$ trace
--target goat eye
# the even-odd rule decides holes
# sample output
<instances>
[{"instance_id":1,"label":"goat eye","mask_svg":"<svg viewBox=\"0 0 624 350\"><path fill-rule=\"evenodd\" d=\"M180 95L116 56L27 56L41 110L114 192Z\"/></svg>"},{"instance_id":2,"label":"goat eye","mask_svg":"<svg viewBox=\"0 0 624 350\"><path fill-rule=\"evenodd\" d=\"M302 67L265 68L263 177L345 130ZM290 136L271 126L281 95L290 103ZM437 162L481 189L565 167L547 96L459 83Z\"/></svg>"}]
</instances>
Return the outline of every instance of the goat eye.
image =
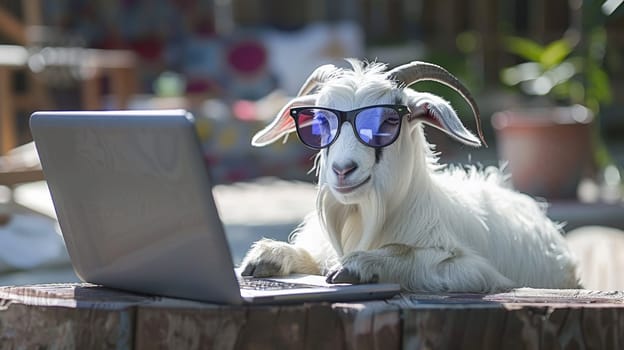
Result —
<instances>
[{"instance_id":1,"label":"goat eye","mask_svg":"<svg viewBox=\"0 0 624 350\"><path fill-rule=\"evenodd\" d=\"M310 109L301 112L298 116L297 130L300 138L306 145L316 148L322 148L332 142L336 134L339 121L336 115L329 111L317 109Z\"/></svg>"},{"instance_id":2,"label":"goat eye","mask_svg":"<svg viewBox=\"0 0 624 350\"><path fill-rule=\"evenodd\" d=\"M390 125L395 126L399 124L399 118L395 116L390 116L386 118L383 123L386 124Z\"/></svg>"},{"instance_id":3,"label":"goat eye","mask_svg":"<svg viewBox=\"0 0 624 350\"><path fill-rule=\"evenodd\" d=\"M360 139L365 143L374 147L383 147L388 145L394 141L399 132L400 118L395 110L387 107L374 107L362 111L356 119L356 126Z\"/></svg>"}]
</instances>

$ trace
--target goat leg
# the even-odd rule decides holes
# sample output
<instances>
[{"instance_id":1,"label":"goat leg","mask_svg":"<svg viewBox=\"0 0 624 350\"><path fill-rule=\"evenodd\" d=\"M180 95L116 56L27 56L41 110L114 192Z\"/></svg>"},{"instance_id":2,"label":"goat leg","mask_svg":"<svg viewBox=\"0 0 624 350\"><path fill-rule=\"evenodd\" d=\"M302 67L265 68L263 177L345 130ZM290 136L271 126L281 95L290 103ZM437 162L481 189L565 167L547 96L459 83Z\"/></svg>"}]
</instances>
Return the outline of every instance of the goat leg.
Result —
<instances>
[{"instance_id":1,"label":"goat leg","mask_svg":"<svg viewBox=\"0 0 624 350\"><path fill-rule=\"evenodd\" d=\"M308 252L303 249L287 243L268 239L263 239L254 243L252 247L246 255L241 264L242 275L246 276L263 277L287 275L293 273L316 274L320 274L320 269L318 265Z\"/></svg>"},{"instance_id":2,"label":"goat leg","mask_svg":"<svg viewBox=\"0 0 624 350\"><path fill-rule=\"evenodd\" d=\"M331 283L335 284L340 283L348 283L352 284L367 283L378 283L380 277L376 274L373 274L370 280L366 280L362 279L358 273L349 269L343 267L339 267L336 269L331 271L327 274L326 279L327 283Z\"/></svg>"},{"instance_id":3,"label":"goat leg","mask_svg":"<svg viewBox=\"0 0 624 350\"><path fill-rule=\"evenodd\" d=\"M349 276L348 283L369 283L374 281L395 283L399 283L404 290L409 291L483 292L497 291L508 289L514 286L513 282L501 274L485 259L471 252L460 249L448 249L435 247L429 248L423 248L400 244L390 244L378 249L352 252L342 258L341 265L329 274L327 279L328 283L343 283Z\"/></svg>"}]
</instances>

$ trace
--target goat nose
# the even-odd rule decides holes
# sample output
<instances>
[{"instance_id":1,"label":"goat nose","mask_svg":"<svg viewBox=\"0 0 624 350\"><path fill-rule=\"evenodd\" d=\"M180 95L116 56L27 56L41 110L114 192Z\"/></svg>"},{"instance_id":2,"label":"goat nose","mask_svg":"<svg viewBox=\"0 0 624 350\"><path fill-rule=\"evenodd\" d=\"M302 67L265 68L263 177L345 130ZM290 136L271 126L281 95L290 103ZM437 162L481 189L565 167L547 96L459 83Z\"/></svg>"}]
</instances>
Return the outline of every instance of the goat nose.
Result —
<instances>
[{"instance_id":1,"label":"goat nose","mask_svg":"<svg viewBox=\"0 0 624 350\"><path fill-rule=\"evenodd\" d=\"M356 163L351 161L343 165L338 165L340 164L334 163L332 165L332 169L336 175L343 177L347 176L356 170L358 166L357 165Z\"/></svg>"}]
</instances>

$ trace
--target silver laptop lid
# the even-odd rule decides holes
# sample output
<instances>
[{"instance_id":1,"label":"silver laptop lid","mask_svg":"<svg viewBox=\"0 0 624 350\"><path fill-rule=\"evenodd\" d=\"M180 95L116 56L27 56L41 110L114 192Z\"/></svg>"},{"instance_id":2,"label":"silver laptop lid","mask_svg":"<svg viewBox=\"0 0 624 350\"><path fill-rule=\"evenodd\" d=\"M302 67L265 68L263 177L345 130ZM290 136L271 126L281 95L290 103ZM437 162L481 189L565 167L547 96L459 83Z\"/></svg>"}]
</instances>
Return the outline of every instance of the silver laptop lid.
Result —
<instances>
[{"instance_id":1,"label":"silver laptop lid","mask_svg":"<svg viewBox=\"0 0 624 350\"><path fill-rule=\"evenodd\" d=\"M213 198L207 171L195 131L192 115L182 110L163 111L59 112L36 112L31 116L30 125L69 254L78 276L85 281L128 290L231 304L242 302L228 246Z\"/></svg>"}]
</instances>

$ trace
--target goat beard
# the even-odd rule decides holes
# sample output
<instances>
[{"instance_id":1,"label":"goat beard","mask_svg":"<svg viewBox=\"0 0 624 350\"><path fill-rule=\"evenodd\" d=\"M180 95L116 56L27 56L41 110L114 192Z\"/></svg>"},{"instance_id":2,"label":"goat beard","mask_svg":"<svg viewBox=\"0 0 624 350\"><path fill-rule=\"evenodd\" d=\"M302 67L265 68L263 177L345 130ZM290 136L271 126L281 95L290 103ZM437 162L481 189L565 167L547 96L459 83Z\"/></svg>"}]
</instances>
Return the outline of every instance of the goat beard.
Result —
<instances>
[{"instance_id":1,"label":"goat beard","mask_svg":"<svg viewBox=\"0 0 624 350\"><path fill-rule=\"evenodd\" d=\"M374 186L364 199L356 204L344 204L336 199L326 184L319 188L316 204L320 224L324 234L332 245L338 256L343 256L351 252L369 250L379 247L387 238L382 231L386 216L386 204L381 195L381 191Z\"/></svg>"}]
</instances>

